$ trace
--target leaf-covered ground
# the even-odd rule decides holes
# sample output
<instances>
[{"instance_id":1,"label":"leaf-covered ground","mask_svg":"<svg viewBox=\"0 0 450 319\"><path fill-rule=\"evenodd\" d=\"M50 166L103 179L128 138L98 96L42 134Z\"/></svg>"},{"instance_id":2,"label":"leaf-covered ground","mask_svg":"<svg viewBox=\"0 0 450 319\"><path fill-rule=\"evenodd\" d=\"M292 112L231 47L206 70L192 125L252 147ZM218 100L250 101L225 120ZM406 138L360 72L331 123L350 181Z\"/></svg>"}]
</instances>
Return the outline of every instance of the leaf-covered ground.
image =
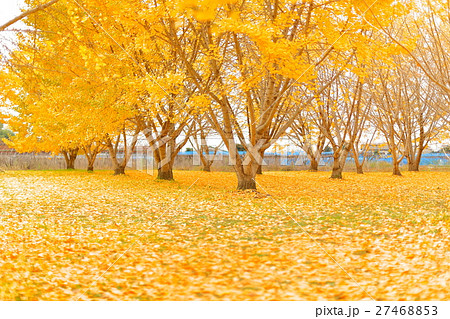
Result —
<instances>
[{"instance_id":1,"label":"leaf-covered ground","mask_svg":"<svg viewBox=\"0 0 450 319\"><path fill-rule=\"evenodd\" d=\"M449 212L450 172L432 172L406 173L404 177L395 177L387 173L373 173L360 176L350 173L341 181L328 179L329 173L293 172L267 172L257 178L259 193L235 191L236 181L233 173L175 172L176 182L156 182L153 177L140 172L128 172L128 176L112 176L110 172L53 172L20 171L0 173L0 300L297 300L357 300L373 298L379 300L449 300Z\"/></svg>"}]
</instances>

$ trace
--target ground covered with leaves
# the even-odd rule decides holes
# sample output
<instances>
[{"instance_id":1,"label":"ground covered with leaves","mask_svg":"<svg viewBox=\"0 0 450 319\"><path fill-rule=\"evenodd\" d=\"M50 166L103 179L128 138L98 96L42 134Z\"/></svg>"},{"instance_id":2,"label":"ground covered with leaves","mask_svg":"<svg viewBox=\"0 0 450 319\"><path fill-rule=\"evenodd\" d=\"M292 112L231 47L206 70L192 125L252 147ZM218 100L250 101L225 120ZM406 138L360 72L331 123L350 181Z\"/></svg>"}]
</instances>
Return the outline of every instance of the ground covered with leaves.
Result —
<instances>
[{"instance_id":1,"label":"ground covered with leaves","mask_svg":"<svg viewBox=\"0 0 450 319\"><path fill-rule=\"evenodd\" d=\"M361 176L347 172L344 180L331 180L328 173L296 172L267 172L257 178L259 192L237 192L234 173L175 172L176 182L157 182L153 176L132 170L125 176L112 176L111 172L18 171L0 173L0 300L371 300L449 300L449 212L450 172L430 172L406 173L404 177L395 177L387 173L371 173Z\"/></svg>"}]
</instances>

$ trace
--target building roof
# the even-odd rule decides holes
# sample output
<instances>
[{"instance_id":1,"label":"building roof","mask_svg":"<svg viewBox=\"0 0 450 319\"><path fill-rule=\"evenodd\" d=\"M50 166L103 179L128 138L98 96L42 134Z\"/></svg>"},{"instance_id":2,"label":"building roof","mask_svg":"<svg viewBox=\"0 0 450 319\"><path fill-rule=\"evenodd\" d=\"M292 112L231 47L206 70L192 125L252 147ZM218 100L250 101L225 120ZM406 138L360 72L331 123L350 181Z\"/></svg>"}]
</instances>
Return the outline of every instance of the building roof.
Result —
<instances>
[{"instance_id":1,"label":"building roof","mask_svg":"<svg viewBox=\"0 0 450 319\"><path fill-rule=\"evenodd\" d=\"M0 155L4 155L17 154L17 151L15 149L11 148L7 145L0 139Z\"/></svg>"}]
</instances>

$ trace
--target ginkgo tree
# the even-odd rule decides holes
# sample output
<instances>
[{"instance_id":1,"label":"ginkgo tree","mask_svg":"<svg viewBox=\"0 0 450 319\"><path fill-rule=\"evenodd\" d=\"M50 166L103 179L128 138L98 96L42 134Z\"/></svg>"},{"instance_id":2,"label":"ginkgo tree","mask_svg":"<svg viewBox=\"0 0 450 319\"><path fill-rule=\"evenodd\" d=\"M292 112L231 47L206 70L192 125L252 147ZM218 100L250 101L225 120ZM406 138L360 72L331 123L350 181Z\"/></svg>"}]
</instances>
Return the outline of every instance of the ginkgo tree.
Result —
<instances>
[{"instance_id":1,"label":"ginkgo tree","mask_svg":"<svg viewBox=\"0 0 450 319\"><path fill-rule=\"evenodd\" d=\"M19 133L9 144L20 151L44 151L63 154L67 161L67 167L72 169L77 151L83 151L88 161L88 170L92 170L98 153L105 149L104 141L107 134L116 134L125 119L131 116L129 109L124 107L120 98L123 92L119 82L107 81L110 69L101 70L100 66L106 66L104 62L99 60L99 52L89 37L82 43L80 37L76 35L79 21L67 14L68 8L61 3L55 6L53 14L43 12L35 14L33 19L24 20L37 31L32 33L18 34L17 49L11 52L8 62L8 71L5 75L12 84L7 94L9 102L13 104L14 112L8 122L13 129ZM60 31L63 26L72 32L67 34ZM83 26L84 31L88 30L87 26ZM87 45L91 46L90 50L86 50Z\"/></svg>"},{"instance_id":2,"label":"ginkgo tree","mask_svg":"<svg viewBox=\"0 0 450 319\"><path fill-rule=\"evenodd\" d=\"M207 113L210 121L221 136L230 153L237 176L239 189L256 189L255 176L265 150L284 133L304 107L314 100L314 95L305 99L298 88L314 85L315 66L332 57L345 70L349 54L357 47L364 51L364 44L372 40L361 30L371 28L363 19L368 7L359 2L351 1L330 2L326 1L204 1L176 2L162 3L165 7L163 19L164 29L161 35L181 56L191 83L212 101ZM380 19L387 23L402 11L399 4L392 1L382 1L372 5L371 9L377 11ZM247 149L245 157L241 158L236 149L237 141ZM316 94L321 94L335 79L316 87Z\"/></svg>"},{"instance_id":3,"label":"ginkgo tree","mask_svg":"<svg viewBox=\"0 0 450 319\"><path fill-rule=\"evenodd\" d=\"M391 151L394 164L394 175L400 175L399 165L402 159L406 157L409 171L418 171L423 152L430 142L439 140L446 129L446 125L449 120L448 116L442 115L439 106L446 104L445 94L440 88L435 86L432 82L412 60L410 64L402 63L403 59L397 57L392 65L378 65L372 84L372 96L376 104L372 120L375 126L381 130Z\"/></svg>"}]
</instances>

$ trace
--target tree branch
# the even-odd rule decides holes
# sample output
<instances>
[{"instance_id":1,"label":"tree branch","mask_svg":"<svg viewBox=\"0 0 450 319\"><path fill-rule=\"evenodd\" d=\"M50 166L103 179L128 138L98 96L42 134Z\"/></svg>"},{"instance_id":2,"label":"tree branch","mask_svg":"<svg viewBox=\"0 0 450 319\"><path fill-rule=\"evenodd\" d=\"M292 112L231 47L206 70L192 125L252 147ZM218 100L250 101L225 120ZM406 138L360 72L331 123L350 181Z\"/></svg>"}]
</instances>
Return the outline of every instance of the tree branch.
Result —
<instances>
[{"instance_id":1,"label":"tree branch","mask_svg":"<svg viewBox=\"0 0 450 319\"><path fill-rule=\"evenodd\" d=\"M24 12L20 15L12 19L4 24L0 26L0 31L4 31L6 28L24 18L32 14L43 10L51 6L59 1L60 0L53 0L46 3L37 6Z\"/></svg>"}]
</instances>

